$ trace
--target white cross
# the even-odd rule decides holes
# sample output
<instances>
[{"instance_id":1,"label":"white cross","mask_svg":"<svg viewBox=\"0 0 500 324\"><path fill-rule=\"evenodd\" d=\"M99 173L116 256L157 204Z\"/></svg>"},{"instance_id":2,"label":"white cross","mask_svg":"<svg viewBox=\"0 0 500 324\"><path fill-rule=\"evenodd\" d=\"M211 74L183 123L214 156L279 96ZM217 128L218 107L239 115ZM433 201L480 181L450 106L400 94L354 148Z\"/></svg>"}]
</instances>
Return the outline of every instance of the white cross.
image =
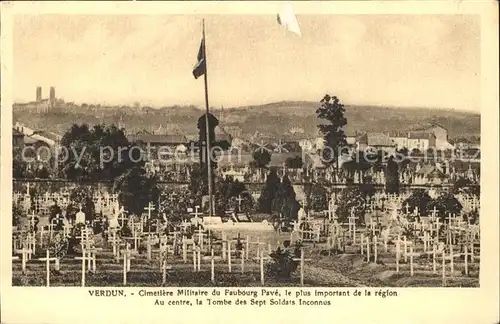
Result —
<instances>
[{"instance_id":1,"label":"white cross","mask_svg":"<svg viewBox=\"0 0 500 324\"><path fill-rule=\"evenodd\" d=\"M20 251L22 254L22 269L23 275L26 271L26 263L29 258L31 253L32 253L32 250L25 247L22 247L24 248Z\"/></svg>"},{"instance_id":2,"label":"white cross","mask_svg":"<svg viewBox=\"0 0 500 324\"><path fill-rule=\"evenodd\" d=\"M311 259L305 259L304 254L304 250L305 249L301 248L300 258L294 258L291 260L296 261L300 261L300 283L303 287L304 283L304 276L305 268L304 270L305 262L306 261L311 261Z\"/></svg>"},{"instance_id":3,"label":"white cross","mask_svg":"<svg viewBox=\"0 0 500 324\"><path fill-rule=\"evenodd\" d=\"M84 287L85 287L85 283L86 267L85 269L86 261L87 261L93 260L92 259L85 249L86 248L82 248L82 257L76 257L73 259L77 260L81 260L82 262L82 273L81 286Z\"/></svg>"},{"instance_id":4,"label":"white cross","mask_svg":"<svg viewBox=\"0 0 500 324\"><path fill-rule=\"evenodd\" d=\"M148 213L148 219L152 218L151 217L151 212L154 211L155 211L154 204L153 206L152 202L149 202L148 206L143 209L146 210Z\"/></svg>"},{"instance_id":5,"label":"white cross","mask_svg":"<svg viewBox=\"0 0 500 324\"><path fill-rule=\"evenodd\" d=\"M125 211L121 212L117 218L117 220L121 222L120 226L124 226L126 220L128 220L128 217L125 216L125 212L123 212Z\"/></svg>"},{"instance_id":6,"label":"white cross","mask_svg":"<svg viewBox=\"0 0 500 324\"><path fill-rule=\"evenodd\" d=\"M432 219L435 219L436 218L437 210L435 205L432 211Z\"/></svg>"},{"instance_id":7,"label":"white cross","mask_svg":"<svg viewBox=\"0 0 500 324\"><path fill-rule=\"evenodd\" d=\"M46 261L46 286L49 287L50 285L50 261L56 261L57 263L58 258L54 257L50 258L49 255L49 249L47 249L46 252L46 257L44 258L39 258L40 261Z\"/></svg>"},{"instance_id":8,"label":"white cross","mask_svg":"<svg viewBox=\"0 0 500 324\"><path fill-rule=\"evenodd\" d=\"M239 194L237 199L238 203L238 210L241 210L241 202L245 199L241 198L241 194L240 196Z\"/></svg>"},{"instance_id":9,"label":"white cross","mask_svg":"<svg viewBox=\"0 0 500 324\"><path fill-rule=\"evenodd\" d=\"M198 211L200 207L201 206L196 205L198 206L195 206L195 210L194 215L197 219L199 215L200 215L202 214L198 213Z\"/></svg>"},{"instance_id":10,"label":"white cross","mask_svg":"<svg viewBox=\"0 0 500 324\"><path fill-rule=\"evenodd\" d=\"M30 231L34 231L35 221L36 216L34 211L33 209L31 215L29 215L29 221Z\"/></svg>"}]
</instances>

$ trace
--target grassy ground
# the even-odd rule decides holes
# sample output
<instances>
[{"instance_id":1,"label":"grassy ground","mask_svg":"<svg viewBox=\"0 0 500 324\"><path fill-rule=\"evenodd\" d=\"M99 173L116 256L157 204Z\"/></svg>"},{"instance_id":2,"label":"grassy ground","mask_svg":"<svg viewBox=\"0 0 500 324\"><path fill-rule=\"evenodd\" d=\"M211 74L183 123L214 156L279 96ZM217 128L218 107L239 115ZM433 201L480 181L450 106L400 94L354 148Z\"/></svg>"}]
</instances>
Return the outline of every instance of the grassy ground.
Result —
<instances>
[{"instance_id":1,"label":"grassy ground","mask_svg":"<svg viewBox=\"0 0 500 324\"><path fill-rule=\"evenodd\" d=\"M347 287L442 287L441 263L437 262L437 271L433 274L432 261L425 256L414 258L414 275L410 276L410 265L401 260L399 274L396 270L394 247L390 246L388 252L379 251L377 264L366 262L366 255L360 255L359 246L346 246L346 253L328 255L324 244L313 245L309 243L306 247L306 262L304 274L304 286ZM232 260L232 272L229 273L227 263L222 260L217 260L215 268L215 284L211 283L210 261L202 259L200 272L194 273L191 253L185 264L180 256L169 260L166 286L201 287L223 286L236 287L261 287L259 263L254 259L257 255L257 244L252 244L249 253L249 260L245 261L245 272L241 274L241 260L238 256ZM158 259L158 251L153 251L153 261L148 261L144 252L135 254L131 264L131 270L127 275L127 286L162 286L162 275ZM86 286L121 286L123 282L123 262L114 262L110 247L98 253L96 274L86 274ZM12 282L14 286L45 286L45 263L35 259L44 256L44 249L38 249L37 256L28 262L26 274L22 273L20 260L13 261L13 275ZM60 271L51 273L51 286L81 286L81 261L74 260L74 256L67 256L60 262ZM463 260L456 258L453 275L449 273L449 263L447 262L447 276L445 285L449 287L479 287L479 261L469 265L469 273L465 276ZM240 232L240 237L244 239L251 234L250 242L263 242L261 249L267 253L269 243L273 249L277 243L289 239L289 233L278 236L275 232L255 234ZM292 279L285 281L266 275L265 286L299 286L299 270L296 270ZM237 233L227 233L229 237L237 237ZM216 249L216 255L220 255L220 251Z\"/></svg>"}]
</instances>

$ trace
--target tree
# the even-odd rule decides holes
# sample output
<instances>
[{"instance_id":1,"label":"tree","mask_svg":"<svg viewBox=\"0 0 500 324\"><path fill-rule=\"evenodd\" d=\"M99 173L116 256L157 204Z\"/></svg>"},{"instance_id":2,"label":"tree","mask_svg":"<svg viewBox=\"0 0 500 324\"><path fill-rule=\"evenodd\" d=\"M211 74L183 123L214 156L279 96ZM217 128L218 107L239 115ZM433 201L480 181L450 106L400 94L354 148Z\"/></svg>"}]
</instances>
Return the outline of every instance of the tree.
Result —
<instances>
[{"instance_id":1,"label":"tree","mask_svg":"<svg viewBox=\"0 0 500 324\"><path fill-rule=\"evenodd\" d=\"M27 174L28 172L28 166L27 162L23 159L22 153L22 149L18 147L14 147L13 150L13 161L12 166L13 178L28 178Z\"/></svg>"},{"instance_id":2,"label":"tree","mask_svg":"<svg viewBox=\"0 0 500 324\"><path fill-rule=\"evenodd\" d=\"M148 176L146 170L139 166L134 166L115 180L113 186L113 192L118 192L118 197L119 201L130 214L140 215L144 212L144 208L151 202L157 202L160 192L157 182L157 179L153 176Z\"/></svg>"},{"instance_id":3,"label":"tree","mask_svg":"<svg viewBox=\"0 0 500 324\"><path fill-rule=\"evenodd\" d=\"M336 96L331 97L328 93L320 102L320 105L316 112L318 118L326 120L329 124L322 124L318 125L320 132L324 135L325 147L322 152L322 156L325 163L332 165L334 162L336 166L340 153L340 149L347 146L346 137L343 127L347 125L347 120L344 116L345 110L344 106Z\"/></svg>"},{"instance_id":4,"label":"tree","mask_svg":"<svg viewBox=\"0 0 500 324\"><path fill-rule=\"evenodd\" d=\"M276 196L273 200L273 209L278 215L280 214L284 218L289 221L296 220L298 216L298 212L300 208L300 204L296 201L296 195L291 182L286 174L283 178Z\"/></svg>"},{"instance_id":5,"label":"tree","mask_svg":"<svg viewBox=\"0 0 500 324\"><path fill-rule=\"evenodd\" d=\"M408 149L409 148L404 147L400 149L396 149L395 160L398 164L399 162L399 169L401 170L406 169L409 163L410 163L410 159L408 159L410 153Z\"/></svg>"},{"instance_id":6,"label":"tree","mask_svg":"<svg viewBox=\"0 0 500 324\"><path fill-rule=\"evenodd\" d=\"M263 148L259 148L254 151L252 155L253 157L252 166L259 168L265 168L270 163L271 159L271 154L269 150Z\"/></svg>"},{"instance_id":7,"label":"tree","mask_svg":"<svg viewBox=\"0 0 500 324\"><path fill-rule=\"evenodd\" d=\"M366 223L364 219L365 213L365 198L361 192L358 187L353 186L342 190L337 198L337 205L336 214L338 218L338 223L347 223L349 218L354 211L354 216L357 217L356 222L359 225Z\"/></svg>"},{"instance_id":8,"label":"tree","mask_svg":"<svg viewBox=\"0 0 500 324\"><path fill-rule=\"evenodd\" d=\"M385 173L386 185L386 193L390 194L399 193L399 188L400 184L399 177L399 173L398 164L394 161L394 157L390 156L388 160Z\"/></svg>"},{"instance_id":9,"label":"tree","mask_svg":"<svg viewBox=\"0 0 500 324\"><path fill-rule=\"evenodd\" d=\"M288 157L285 161L285 165L287 168L294 169L301 169L303 166L302 156L295 156L293 157Z\"/></svg>"},{"instance_id":10,"label":"tree","mask_svg":"<svg viewBox=\"0 0 500 324\"><path fill-rule=\"evenodd\" d=\"M138 162L131 161L138 161L143 164L144 162L137 150L131 152L132 145L128 140L123 132L115 126L95 125L91 130L87 124L78 125L74 124L63 136L61 142L61 146L66 148L67 152L62 151L59 158L61 170L61 174L68 179L73 180L111 180L115 179Z\"/></svg>"},{"instance_id":11,"label":"tree","mask_svg":"<svg viewBox=\"0 0 500 324\"><path fill-rule=\"evenodd\" d=\"M207 181L204 180L204 173L201 164L194 164L191 170L188 188L191 194L191 197L194 199L195 203L201 205L202 197L208 193L208 186Z\"/></svg>"},{"instance_id":12,"label":"tree","mask_svg":"<svg viewBox=\"0 0 500 324\"><path fill-rule=\"evenodd\" d=\"M409 211L412 212L417 208L420 216L424 216L428 214L428 213L432 208L432 199L426 191L422 189L418 189L413 191L411 195L406 199L402 202L402 207L405 211L407 206L409 207Z\"/></svg>"},{"instance_id":13,"label":"tree","mask_svg":"<svg viewBox=\"0 0 500 324\"><path fill-rule=\"evenodd\" d=\"M285 174L282 180L282 186L285 197L288 197L294 199L296 198L296 194L294 190L293 186L288 176L286 175Z\"/></svg>"},{"instance_id":14,"label":"tree","mask_svg":"<svg viewBox=\"0 0 500 324\"><path fill-rule=\"evenodd\" d=\"M259 212L270 214L272 213L273 200L278 196L278 192L280 189L280 185L281 181L277 175L276 171L273 167L267 177L266 182L258 201L258 208Z\"/></svg>"},{"instance_id":15,"label":"tree","mask_svg":"<svg viewBox=\"0 0 500 324\"><path fill-rule=\"evenodd\" d=\"M92 136L91 132L87 124L78 125L74 124L63 136L61 140L61 146L67 148L70 152L67 156L63 155L66 153L61 152L60 161L65 161L62 165L62 172L66 177L68 179L75 180L92 178L90 177L97 169L98 161L94 160L95 155L91 148ZM79 162L78 157L81 153L81 159ZM87 151L89 148L91 151Z\"/></svg>"}]
</instances>

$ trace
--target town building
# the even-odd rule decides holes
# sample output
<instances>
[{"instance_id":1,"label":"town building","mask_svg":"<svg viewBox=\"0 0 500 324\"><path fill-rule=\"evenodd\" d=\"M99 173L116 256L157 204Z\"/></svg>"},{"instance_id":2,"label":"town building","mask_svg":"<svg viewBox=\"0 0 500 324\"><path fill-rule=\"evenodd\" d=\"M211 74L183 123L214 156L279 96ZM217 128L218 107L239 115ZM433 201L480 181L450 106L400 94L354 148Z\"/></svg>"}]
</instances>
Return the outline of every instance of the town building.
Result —
<instances>
[{"instance_id":1,"label":"town building","mask_svg":"<svg viewBox=\"0 0 500 324\"><path fill-rule=\"evenodd\" d=\"M423 151L427 150L431 148L436 148L436 137L433 133L429 132L409 132L408 135L408 141L407 148L411 150L414 149L418 149L419 151Z\"/></svg>"},{"instance_id":2,"label":"town building","mask_svg":"<svg viewBox=\"0 0 500 324\"><path fill-rule=\"evenodd\" d=\"M361 135L357 138L358 146L358 150L365 151L363 150L372 149L378 151L382 151L391 154L395 154L396 146L389 136L385 134L381 133L365 133Z\"/></svg>"},{"instance_id":3,"label":"town building","mask_svg":"<svg viewBox=\"0 0 500 324\"><path fill-rule=\"evenodd\" d=\"M168 158L176 155L177 154L182 154L186 153L188 141L184 135L168 134L156 134L143 130L127 137L130 142L139 146L148 153L152 155L148 158L159 158L159 154L161 154L161 159ZM148 152L148 147L150 151Z\"/></svg>"},{"instance_id":4,"label":"town building","mask_svg":"<svg viewBox=\"0 0 500 324\"><path fill-rule=\"evenodd\" d=\"M15 103L13 106L14 109L21 110L28 110L32 111L34 110L39 113L46 113L58 107L61 103L65 102L61 99L58 100L56 97L55 87L50 87L49 92L49 98L44 99L42 96L42 89L41 85L36 87L35 101L31 101L26 103Z\"/></svg>"},{"instance_id":5,"label":"town building","mask_svg":"<svg viewBox=\"0 0 500 324\"><path fill-rule=\"evenodd\" d=\"M408 132L394 131L393 131L389 133L389 136L394 144L398 150L405 148L409 148L408 145Z\"/></svg>"},{"instance_id":6,"label":"town building","mask_svg":"<svg viewBox=\"0 0 500 324\"><path fill-rule=\"evenodd\" d=\"M418 132L431 133L435 135L435 147L440 150L453 149L453 145L449 143L448 136L448 130L443 126L437 123L433 122L426 125L417 127L411 131Z\"/></svg>"}]
</instances>

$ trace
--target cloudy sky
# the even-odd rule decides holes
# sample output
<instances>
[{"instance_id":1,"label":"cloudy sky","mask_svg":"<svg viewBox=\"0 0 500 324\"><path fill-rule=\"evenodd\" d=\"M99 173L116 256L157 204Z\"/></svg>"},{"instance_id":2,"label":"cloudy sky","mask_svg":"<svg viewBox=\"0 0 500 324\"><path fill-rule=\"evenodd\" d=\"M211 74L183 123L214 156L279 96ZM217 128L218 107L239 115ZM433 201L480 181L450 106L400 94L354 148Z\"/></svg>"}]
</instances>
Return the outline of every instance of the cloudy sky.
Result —
<instances>
[{"instance_id":1,"label":"cloudy sky","mask_svg":"<svg viewBox=\"0 0 500 324\"><path fill-rule=\"evenodd\" d=\"M206 19L210 105L228 107L288 100L318 100L326 93L335 94L348 104L450 108L480 112L480 21L472 16L430 15L296 15L302 31L302 38L284 30L277 24L275 15L212 15L208 16L158 15L121 15L111 16L39 15L35 16L17 16L14 22L14 101L32 101L35 97L35 87L41 85L46 98L49 86L55 86L57 96L76 103L131 104L135 102L156 106L183 104L204 105L203 79L195 80L191 74L201 38L201 18Z\"/></svg>"}]
</instances>

